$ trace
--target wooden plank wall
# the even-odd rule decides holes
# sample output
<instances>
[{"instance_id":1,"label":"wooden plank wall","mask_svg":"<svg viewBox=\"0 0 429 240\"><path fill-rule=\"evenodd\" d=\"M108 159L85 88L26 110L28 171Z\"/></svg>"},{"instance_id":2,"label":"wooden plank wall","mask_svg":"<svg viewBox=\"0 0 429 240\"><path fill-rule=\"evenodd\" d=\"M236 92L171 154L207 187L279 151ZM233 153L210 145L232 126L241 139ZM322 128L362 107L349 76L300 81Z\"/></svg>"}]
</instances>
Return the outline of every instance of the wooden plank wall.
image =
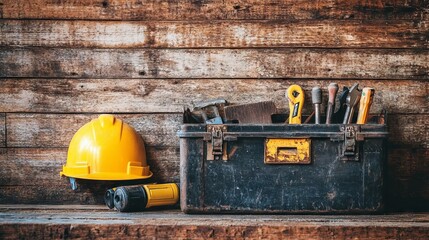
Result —
<instances>
[{"instance_id":1,"label":"wooden plank wall","mask_svg":"<svg viewBox=\"0 0 429 240\"><path fill-rule=\"evenodd\" d=\"M333 81L347 87L358 81L361 86L371 86L377 88L372 110L375 114L383 108L388 109L390 130L387 166L387 204L390 211L411 211L428 210L429 194L428 82L429 76L429 4L427 0L348 0L326 1L295 0L273 1L247 0L226 1L204 0L187 1L183 0L168 1L160 0L134 1L116 0L66 1L32 0L1 0L0 8L0 203L91 204L101 202L102 187L93 187L89 184L76 193L71 191L66 180L59 177L59 172L66 159L67 146L74 133L80 126L101 113L114 113L136 128L146 141L149 161L158 181L179 181L179 148L176 133L180 125L183 106L189 106L195 101L218 97L224 97L234 103L253 102L272 99L282 111L288 111L284 91L290 84L299 83L308 93L314 85L325 87ZM307 104L305 112L309 112L312 108Z\"/></svg>"}]
</instances>

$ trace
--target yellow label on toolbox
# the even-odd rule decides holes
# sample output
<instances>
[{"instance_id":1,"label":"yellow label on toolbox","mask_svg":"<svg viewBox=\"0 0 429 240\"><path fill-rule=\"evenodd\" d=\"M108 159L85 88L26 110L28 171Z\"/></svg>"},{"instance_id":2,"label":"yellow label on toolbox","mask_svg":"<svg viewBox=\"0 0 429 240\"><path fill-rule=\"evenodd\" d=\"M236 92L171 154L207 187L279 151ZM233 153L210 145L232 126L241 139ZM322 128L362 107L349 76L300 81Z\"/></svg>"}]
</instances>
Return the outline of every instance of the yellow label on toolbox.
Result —
<instances>
[{"instance_id":1,"label":"yellow label on toolbox","mask_svg":"<svg viewBox=\"0 0 429 240\"><path fill-rule=\"evenodd\" d=\"M310 149L311 145L311 139L295 138L290 138L288 139L266 139L265 144L265 151L264 164L309 164L311 163Z\"/></svg>"}]
</instances>

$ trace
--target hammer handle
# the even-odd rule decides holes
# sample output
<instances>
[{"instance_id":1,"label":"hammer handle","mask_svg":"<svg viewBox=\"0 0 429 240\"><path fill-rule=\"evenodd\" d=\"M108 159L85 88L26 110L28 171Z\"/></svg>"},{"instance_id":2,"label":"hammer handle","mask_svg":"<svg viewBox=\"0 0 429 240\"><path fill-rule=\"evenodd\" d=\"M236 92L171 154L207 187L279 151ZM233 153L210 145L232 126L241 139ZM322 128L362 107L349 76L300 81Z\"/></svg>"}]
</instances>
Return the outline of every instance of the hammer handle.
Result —
<instances>
[{"instance_id":1,"label":"hammer handle","mask_svg":"<svg viewBox=\"0 0 429 240\"><path fill-rule=\"evenodd\" d=\"M338 91L338 84L336 83L330 83L328 87L328 104L326 116L326 124L330 124L331 122L332 116L335 106L335 98Z\"/></svg>"}]
</instances>

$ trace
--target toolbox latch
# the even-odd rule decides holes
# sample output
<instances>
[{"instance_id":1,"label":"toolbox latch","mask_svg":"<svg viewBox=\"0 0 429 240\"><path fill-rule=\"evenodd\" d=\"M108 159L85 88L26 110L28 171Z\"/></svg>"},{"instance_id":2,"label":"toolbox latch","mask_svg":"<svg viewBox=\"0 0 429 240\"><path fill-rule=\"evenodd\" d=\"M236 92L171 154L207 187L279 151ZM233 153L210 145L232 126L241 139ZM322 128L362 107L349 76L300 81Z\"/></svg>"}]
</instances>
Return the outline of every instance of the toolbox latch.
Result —
<instances>
[{"instance_id":1,"label":"toolbox latch","mask_svg":"<svg viewBox=\"0 0 429 240\"><path fill-rule=\"evenodd\" d=\"M227 126L223 125L207 125L207 132L209 132L211 136L206 145L207 153L207 157L206 155L207 160L228 160L227 149L227 144L224 140L224 134L227 130Z\"/></svg>"},{"instance_id":2,"label":"toolbox latch","mask_svg":"<svg viewBox=\"0 0 429 240\"><path fill-rule=\"evenodd\" d=\"M360 126L342 126L340 130L344 132L344 140L341 158L341 160L358 161L359 161L359 151L358 142L364 140L362 134L360 134Z\"/></svg>"}]
</instances>

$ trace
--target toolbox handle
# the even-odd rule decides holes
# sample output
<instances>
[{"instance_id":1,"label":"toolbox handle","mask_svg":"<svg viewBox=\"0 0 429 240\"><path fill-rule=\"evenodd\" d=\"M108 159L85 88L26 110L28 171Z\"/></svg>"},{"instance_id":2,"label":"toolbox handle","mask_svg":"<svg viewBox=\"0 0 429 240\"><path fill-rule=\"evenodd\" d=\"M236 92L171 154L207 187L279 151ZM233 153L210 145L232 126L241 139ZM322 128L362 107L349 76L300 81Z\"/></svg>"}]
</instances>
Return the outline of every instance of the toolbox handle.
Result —
<instances>
[{"instance_id":1,"label":"toolbox handle","mask_svg":"<svg viewBox=\"0 0 429 240\"><path fill-rule=\"evenodd\" d=\"M267 138L265 141L265 146L264 153L265 151L264 160L265 164L311 164L311 138Z\"/></svg>"}]
</instances>

